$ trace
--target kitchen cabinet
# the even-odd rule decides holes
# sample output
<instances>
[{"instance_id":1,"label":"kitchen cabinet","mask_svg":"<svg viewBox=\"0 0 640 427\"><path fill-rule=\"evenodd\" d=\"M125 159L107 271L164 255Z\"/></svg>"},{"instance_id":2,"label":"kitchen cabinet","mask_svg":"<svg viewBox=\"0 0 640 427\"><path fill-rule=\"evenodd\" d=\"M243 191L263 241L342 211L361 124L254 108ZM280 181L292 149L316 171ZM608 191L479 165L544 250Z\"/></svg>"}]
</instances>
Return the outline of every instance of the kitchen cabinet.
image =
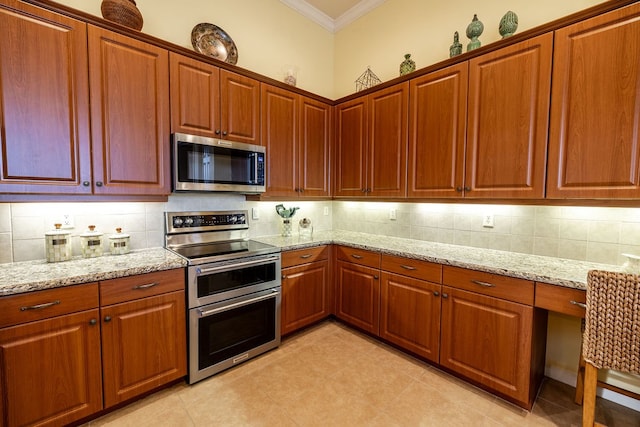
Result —
<instances>
[{"instance_id":1,"label":"kitchen cabinet","mask_svg":"<svg viewBox=\"0 0 640 427\"><path fill-rule=\"evenodd\" d=\"M553 81L548 164L547 197L551 199L584 198L588 199L617 198L640 198L640 137L637 130L640 125L640 79L640 4L634 3L627 6L555 31Z\"/></svg>"},{"instance_id":2,"label":"kitchen cabinet","mask_svg":"<svg viewBox=\"0 0 640 427\"><path fill-rule=\"evenodd\" d=\"M467 115L468 61L410 80L410 128L408 162L408 189L407 194L409 198L444 197L463 197L465 150Z\"/></svg>"},{"instance_id":3,"label":"kitchen cabinet","mask_svg":"<svg viewBox=\"0 0 640 427\"><path fill-rule=\"evenodd\" d=\"M262 131L262 143L267 149L267 188L264 197L307 198L325 198L330 196L329 165L331 125L331 110L330 106L290 91L262 83L261 95Z\"/></svg>"},{"instance_id":4,"label":"kitchen cabinet","mask_svg":"<svg viewBox=\"0 0 640 427\"><path fill-rule=\"evenodd\" d=\"M238 142L260 145L260 83L256 80L216 67L208 63L194 59L172 52L170 56L171 106L171 131L214 138L228 139Z\"/></svg>"},{"instance_id":5,"label":"kitchen cabinet","mask_svg":"<svg viewBox=\"0 0 640 427\"><path fill-rule=\"evenodd\" d=\"M312 248L282 252L282 309L281 334L285 335L328 317L331 311L329 285L330 281L329 256L329 246L320 246Z\"/></svg>"},{"instance_id":6,"label":"kitchen cabinet","mask_svg":"<svg viewBox=\"0 0 640 427\"><path fill-rule=\"evenodd\" d=\"M102 410L102 394L99 314L98 309L98 284L92 283L10 296L0 298L0 357L0 415L0 424L7 427L29 425L55 426L68 424Z\"/></svg>"},{"instance_id":7,"label":"kitchen cabinet","mask_svg":"<svg viewBox=\"0 0 640 427\"><path fill-rule=\"evenodd\" d=\"M175 269L109 280L100 282L101 309L104 392L104 404L107 408L173 381L186 375L186 325L184 285L185 281L184 270Z\"/></svg>"},{"instance_id":8,"label":"kitchen cabinet","mask_svg":"<svg viewBox=\"0 0 640 427\"><path fill-rule=\"evenodd\" d=\"M433 362L439 363L439 356L441 305L441 286L442 266L438 264L386 255L382 255L381 267L380 337Z\"/></svg>"},{"instance_id":9,"label":"kitchen cabinet","mask_svg":"<svg viewBox=\"0 0 640 427\"><path fill-rule=\"evenodd\" d=\"M15 0L4 0L0 6L0 26L4 34L0 39L0 155L0 193L40 193L91 194L91 140L90 136L87 43L87 31L85 23Z\"/></svg>"},{"instance_id":10,"label":"kitchen cabinet","mask_svg":"<svg viewBox=\"0 0 640 427\"><path fill-rule=\"evenodd\" d=\"M545 187L546 156L553 42L553 33L548 33L469 60L468 117L464 184L457 184L466 197L487 198L543 199Z\"/></svg>"},{"instance_id":11,"label":"kitchen cabinet","mask_svg":"<svg viewBox=\"0 0 640 427\"><path fill-rule=\"evenodd\" d=\"M530 410L532 406L543 376L546 332L546 313L533 307L534 295L534 282L454 267L443 266L440 365L501 395L507 399Z\"/></svg>"},{"instance_id":12,"label":"kitchen cabinet","mask_svg":"<svg viewBox=\"0 0 640 427\"><path fill-rule=\"evenodd\" d=\"M169 141L170 137L169 114L169 75L168 52L164 49L103 29L89 25L88 34L93 172L94 179L93 192L100 195L111 194L165 195L170 193Z\"/></svg>"},{"instance_id":13,"label":"kitchen cabinet","mask_svg":"<svg viewBox=\"0 0 640 427\"><path fill-rule=\"evenodd\" d=\"M380 255L372 252L348 247L338 246L336 251L337 255L336 270L336 281L337 285L335 314L340 319L367 332L378 335L379 331L380 276Z\"/></svg>"},{"instance_id":14,"label":"kitchen cabinet","mask_svg":"<svg viewBox=\"0 0 640 427\"><path fill-rule=\"evenodd\" d=\"M389 198L406 196L406 174L409 84L405 82L347 102L336 106L336 178L335 197L378 197Z\"/></svg>"}]
</instances>

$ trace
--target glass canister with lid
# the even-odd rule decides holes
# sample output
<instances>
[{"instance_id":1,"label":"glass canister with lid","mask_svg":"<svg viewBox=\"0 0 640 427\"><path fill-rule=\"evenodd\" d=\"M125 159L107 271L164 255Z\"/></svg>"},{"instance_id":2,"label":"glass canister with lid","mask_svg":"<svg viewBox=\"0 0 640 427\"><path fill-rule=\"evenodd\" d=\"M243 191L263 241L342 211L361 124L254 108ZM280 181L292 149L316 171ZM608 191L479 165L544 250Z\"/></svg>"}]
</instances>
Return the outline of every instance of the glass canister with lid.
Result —
<instances>
[{"instance_id":1,"label":"glass canister with lid","mask_svg":"<svg viewBox=\"0 0 640 427\"><path fill-rule=\"evenodd\" d=\"M81 243L81 249L83 257L88 258L97 257L103 254L102 238L103 234L96 230L95 229L96 225L89 225L88 230L84 233L80 235Z\"/></svg>"},{"instance_id":2,"label":"glass canister with lid","mask_svg":"<svg viewBox=\"0 0 640 427\"><path fill-rule=\"evenodd\" d=\"M62 224L54 223L55 229L45 233L45 249L47 262L59 262L71 259L72 250L71 247L71 234L69 231L61 229Z\"/></svg>"},{"instance_id":3,"label":"glass canister with lid","mask_svg":"<svg viewBox=\"0 0 640 427\"><path fill-rule=\"evenodd\" d=\"M120 255L129 253L130 249L130 237L128 234L122 233L122 228L116 228L116 233L109 236L110 244L110 250L111 254L116 255Z\"/></svg>"}]
</instances>

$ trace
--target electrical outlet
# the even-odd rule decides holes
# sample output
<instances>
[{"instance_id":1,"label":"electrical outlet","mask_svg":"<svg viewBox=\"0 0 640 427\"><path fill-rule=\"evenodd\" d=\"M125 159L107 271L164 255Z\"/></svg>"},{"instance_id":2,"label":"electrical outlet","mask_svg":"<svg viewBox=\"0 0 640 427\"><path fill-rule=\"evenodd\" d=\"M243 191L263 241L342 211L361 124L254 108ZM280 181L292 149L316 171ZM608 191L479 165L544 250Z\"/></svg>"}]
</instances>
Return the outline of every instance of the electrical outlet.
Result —
<instances>
[{"instance_id":1,"label":"electrical outlet","mask_svg":"<svg viewBox=\"0 0 640 427\"><path fill-rule=\"evenodd\" d=\"M396 220L397 218L397 210L395 209L390 209L389 214L389 219L392 220Z\"/></svg>"},{"instance_id":2,"label":"electrical outlet","mask_svg":"<svg viewBox=\"0 0 640 427\"><path fill-rule=\"evenodd\" d=\"M483 219L482 226L486 228L493 228L494 226L494 215L492 214L485 214L484 216L483 214Z\"/></svg>"},{"instance_id":3,"label":"electrical outlet","mask_svg":"<svg viewBox=\"0 0 640 427\"><path fill-rule=\"evenodd\" d=\"M329 214L329 207L327 206L325 206L323 210L323 214L324 216L328 216Z\"/></svg>"},{"instance_id":4,"label":"electrical outlet","mask_svg":"<svg viewBox=\"0 0 640 427\"><path fill-rule=\"evenodd\" d=\"M70 229L74 228L74 223L73 216L70 214L66 213L61 215L61 222L63 230L64 229Z\"/></svg>"},{"instance_id":5,"label":"electrical outlet","mask_svg":"<svg viewBox=\"0 0 640 427\"><path fill-rule=\"evenodd\" d=\"M259 208L255 207L253 207L252 210L252 219L255 220L259 220L260 216Z\"/></svg>"}]
</instances>

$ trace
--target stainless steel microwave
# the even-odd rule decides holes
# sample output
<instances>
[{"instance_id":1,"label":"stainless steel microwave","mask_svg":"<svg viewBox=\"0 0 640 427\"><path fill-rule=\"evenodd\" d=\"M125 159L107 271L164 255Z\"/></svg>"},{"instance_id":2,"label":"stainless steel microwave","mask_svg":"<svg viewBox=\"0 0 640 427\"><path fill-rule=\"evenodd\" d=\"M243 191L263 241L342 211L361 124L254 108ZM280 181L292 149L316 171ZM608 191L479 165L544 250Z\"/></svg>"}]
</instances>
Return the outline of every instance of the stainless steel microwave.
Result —
<instances>
[{"instance_id":1,"label":"stainless steel microwave","mask_svg":"<svg viewBox=\"0 0 640 427\"><path fill-rule=\"evenodd\" d=\"M177 192L189 191L212 192L217 191L247 193L252 194L265 192L265 147L243 143L185 134L175 133L172 137L172 166L173 190Z\"/></svg>"}]
</instances>

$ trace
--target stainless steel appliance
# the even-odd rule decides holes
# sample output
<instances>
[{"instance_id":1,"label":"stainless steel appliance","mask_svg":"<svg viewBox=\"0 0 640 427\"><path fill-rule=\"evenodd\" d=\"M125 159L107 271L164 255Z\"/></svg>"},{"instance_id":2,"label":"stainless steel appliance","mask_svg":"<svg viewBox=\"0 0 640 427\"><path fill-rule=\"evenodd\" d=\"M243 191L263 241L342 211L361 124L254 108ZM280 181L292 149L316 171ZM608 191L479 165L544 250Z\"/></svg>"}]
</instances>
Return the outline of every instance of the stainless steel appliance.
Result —
<instances>
[{"instance_id":1,"label":"stainless steel appliance","mask_svg":"<svg viewBox=\"0 0 640 427\"><path fill-rule=\"evenodd\" d=\"M169 212L165 213L165 247L187 259L187 290L189 353L188 382L193 383L279 346L280 342L281 262L280 248L248 239L248 219L246 211L230 211L226 212Z\"/></svg>"},{"instance_id":2,"label":"stainless steel appliance","mask_svg":"<svg viewBox=\"0 0 640 427\"><path fill-rule=\"evenodd\" d=\"M179 133L174 133L172 139L172 164L173 190L178 192L187 191L213 191L236 192L252 194L265 192L265 147L261 146Z\"/></svg>"}]
</instances>

